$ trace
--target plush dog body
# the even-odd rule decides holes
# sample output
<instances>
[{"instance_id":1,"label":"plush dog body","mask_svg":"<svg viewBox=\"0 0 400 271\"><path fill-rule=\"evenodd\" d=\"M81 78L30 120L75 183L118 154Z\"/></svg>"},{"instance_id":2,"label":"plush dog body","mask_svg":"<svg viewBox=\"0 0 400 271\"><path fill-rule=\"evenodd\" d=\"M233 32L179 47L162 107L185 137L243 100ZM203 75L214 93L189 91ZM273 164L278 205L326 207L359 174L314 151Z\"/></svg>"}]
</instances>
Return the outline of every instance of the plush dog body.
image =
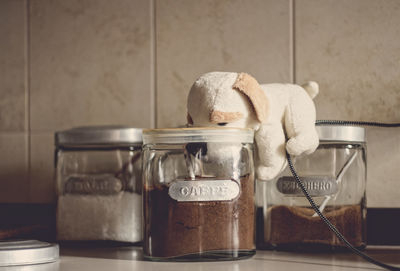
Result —
<instances>
[{"instance_id":1,"label":"plush dog body","mask_svg":"<svg viewBox=\"0 0 400 271\"><path fill-rule=\"evenodd\" d=\"M292 155L310 154L315 150L319 142L317 133L315 129L315 107L312 99L318 94L318 85L314 82L310 82L302 86L291 84L271 84L259 85L255 79L246 73L213 72L202 75L193 85L188 96L188 124L198 127L205 126L221 126L251 128L255 130L256 153L255 160L258 180L270 180L283 171L287 164L285 153L285 149Z\"/></svg>"}]
</instances>

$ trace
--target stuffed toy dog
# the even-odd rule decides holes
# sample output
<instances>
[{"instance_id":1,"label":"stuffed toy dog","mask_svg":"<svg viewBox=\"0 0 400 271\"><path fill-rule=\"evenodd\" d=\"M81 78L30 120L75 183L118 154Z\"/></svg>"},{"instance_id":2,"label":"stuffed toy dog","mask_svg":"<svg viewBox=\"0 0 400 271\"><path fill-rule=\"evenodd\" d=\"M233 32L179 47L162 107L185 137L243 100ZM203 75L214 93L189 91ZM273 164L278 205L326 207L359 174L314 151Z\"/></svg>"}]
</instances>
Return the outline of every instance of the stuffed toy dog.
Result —
<instances>
[{"instance_id":1,"label":"stuffed toy dog","mask_svg":"<svg viewBox=\"0 0 400 271\"><path fill-rule=\"evenodd\" d=\"M206 126L223 126L247 128L252 128L255 132L256 153L255 162L258 180L271 180L284 170L287 164L285 150L292 155L310 154L315 150L319 143L318 135L315 129L316 111L312 100L318 93L318 83L310 82L302 86L291 84L269 84L259 85L255 78L245 73L219 72L211 72L203 75L195 81L188 96L187 107L188 112L187 119L189 125L197 127Z\"/></svg>"}]
</instances>

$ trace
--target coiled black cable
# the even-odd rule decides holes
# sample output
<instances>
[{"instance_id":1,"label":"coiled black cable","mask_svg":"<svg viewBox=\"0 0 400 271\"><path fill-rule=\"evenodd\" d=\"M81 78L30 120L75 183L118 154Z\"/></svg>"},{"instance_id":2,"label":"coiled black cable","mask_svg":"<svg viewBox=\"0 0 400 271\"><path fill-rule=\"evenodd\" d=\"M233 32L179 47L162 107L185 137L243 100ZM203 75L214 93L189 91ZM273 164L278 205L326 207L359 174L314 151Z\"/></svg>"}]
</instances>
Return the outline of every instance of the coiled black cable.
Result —
<instances>
[{"instance_id":1,"label":"coiled black cable","mask_svg":"<svg viewBox=\"0 0 400 271\"><path fill-rule=\"evenodd\" d=\"M367 261L371 263L391 271L400 271L400 267L396 267L391 265L386 264L372 258L359 250L352 245L338 230L322 213L317 206L312 198L309 194L302 181L301 181L294 168L290 155L286 151L286 155L290 170L295 179L302 191L305 196L314 210L319 216L321 219L336 236L353 252ZM353 121L331 120L317 120L315 125L332 125L355 126L364 126L387 127L400 127L400 123L385 123L373 122Z\"/></svg>"}]
</instances>

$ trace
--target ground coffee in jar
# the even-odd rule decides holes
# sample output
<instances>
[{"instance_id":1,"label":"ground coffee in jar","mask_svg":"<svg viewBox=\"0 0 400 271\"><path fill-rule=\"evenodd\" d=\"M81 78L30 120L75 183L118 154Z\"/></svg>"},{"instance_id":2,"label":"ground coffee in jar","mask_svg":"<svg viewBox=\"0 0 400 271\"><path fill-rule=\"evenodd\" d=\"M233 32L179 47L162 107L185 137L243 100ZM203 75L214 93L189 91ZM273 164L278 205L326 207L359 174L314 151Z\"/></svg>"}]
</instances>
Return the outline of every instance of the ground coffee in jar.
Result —
<instances>
[{"instance_id":1,"label":"ground coffee in jar","mask_svg":"<svg viewBox=\"0 0 400 271\"><path fill-rule=\"evenodd\" d=\"M151 260L201 260L238 259L248 257L255 253L255 244L254 173L252 153L253 131L245 129L219 128L187 128L185 129L164 129L148 130L144 132L143 195L144 219L144 251L145 257Z\"/></svg>"}]
</instances>

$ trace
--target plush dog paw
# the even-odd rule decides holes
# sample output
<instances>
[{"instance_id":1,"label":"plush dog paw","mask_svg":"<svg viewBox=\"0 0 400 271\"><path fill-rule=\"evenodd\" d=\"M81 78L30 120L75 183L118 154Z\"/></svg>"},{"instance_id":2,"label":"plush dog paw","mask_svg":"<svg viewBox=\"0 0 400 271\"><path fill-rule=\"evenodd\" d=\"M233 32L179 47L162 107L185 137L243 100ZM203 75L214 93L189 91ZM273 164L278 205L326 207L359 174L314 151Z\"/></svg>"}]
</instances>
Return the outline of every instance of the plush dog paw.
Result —
<instances>
[{"instance_id":1,"label":"plush dog paw","mask_svg":"<svg viewBox=\"0 0 400 271\"><path fill-rule=\"evenodd\" d=\"M319 143L318 136L312 135L303 136L305 135L300 135L289 139L287 143L286 144L286 150L287 150L289 154L297 156L303 154L309 154L313 153L318 146Z\"/></svg>"},{"instance_id":2,"label":"plush dog paw","mask_svg":"<svg viewBox=\"0 0 400 271\"><path fill-rule=\"evenodd\" d=\"M262 181L266 181L274 179L284 168L280 167L272 167L258 166L256 171L257 175L257 179Z\"/></svg>"}]
</instances>

